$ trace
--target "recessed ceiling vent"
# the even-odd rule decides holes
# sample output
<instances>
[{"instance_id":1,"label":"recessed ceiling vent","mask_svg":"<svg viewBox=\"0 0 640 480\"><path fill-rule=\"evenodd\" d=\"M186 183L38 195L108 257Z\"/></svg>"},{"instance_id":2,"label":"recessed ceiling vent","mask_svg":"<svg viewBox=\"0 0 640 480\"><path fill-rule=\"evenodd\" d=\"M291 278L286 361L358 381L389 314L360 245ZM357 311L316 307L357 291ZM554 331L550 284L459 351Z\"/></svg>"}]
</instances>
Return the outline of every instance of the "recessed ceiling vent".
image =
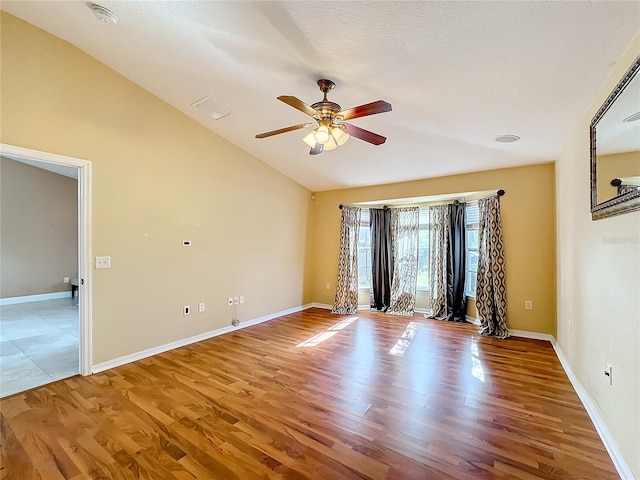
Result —
<instances>
[{"instance_id":1,"label":"recessed ceiling vent","mask_svg":"<svg viewBox=\"0 0 640 480\"><path fill-rule=\"evenodd\" d=\"M516 135L506 134L508 135L501 135L495 138L495 141L501 143L511 143L516 142L520 140L520 137Z\"/></svg>"},{"instance_id":2,"label":"recessed ceiling vent","mask_svg":"<svg viewBox=\"0 0 640 480\"><path fill-rule=\"evenodd\" d=\"M640 112L637 112L627 117L622 121L626 123L637 121L640 120Z\"/></svg>"},{"instance_id":3,"label":"recessed ceiling vent","mask_svg":"<svg viewBox=\"0 0 640 480\"><path fill-rule=\"evenodd\" d=\"M192 106L197 108L206 114L210 116L216 120L218 120L230 114L232 112L223 105L211 99L210 95L208 95L203 98L199 100L192 104Z\"/></svg>"},{"instance_id":4,"label":"recessed ceiling vent","mask_svg":"<svg viewBox=\"0 0 640 480\"><path fill-rule=\"evenodd\" d=\"M96 4L91 4L91 8L94 14L101 22L105 23L109 23L116 24L118 19L116 14L104 7Z\"/></svg>"}]
</instances>

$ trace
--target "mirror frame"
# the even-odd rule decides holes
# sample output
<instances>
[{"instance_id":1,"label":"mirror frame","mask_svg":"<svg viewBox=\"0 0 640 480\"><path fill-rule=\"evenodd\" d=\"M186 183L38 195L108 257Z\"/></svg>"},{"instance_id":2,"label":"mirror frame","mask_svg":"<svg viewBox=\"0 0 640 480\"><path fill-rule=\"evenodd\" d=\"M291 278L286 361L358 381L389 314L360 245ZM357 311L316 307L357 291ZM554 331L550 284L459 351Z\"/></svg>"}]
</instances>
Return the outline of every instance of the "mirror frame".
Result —
<instances>
[{"instance_id":1,"label":"mirror frame","mask_svg":"<svg viewBox=\"0 0 640 480\"><path fill-rule=\"evenodd\" d=\"M621 94L627 86L640 71L640 55L639 55L593 118L590 125L590 161L591 183L591 208L592 220L596 220L626 213L640 209L640 191L626 193L604 201L598 205L597 200L597 161L596 128L598 123L606 112Z\"/></svg>"}]
</instances>

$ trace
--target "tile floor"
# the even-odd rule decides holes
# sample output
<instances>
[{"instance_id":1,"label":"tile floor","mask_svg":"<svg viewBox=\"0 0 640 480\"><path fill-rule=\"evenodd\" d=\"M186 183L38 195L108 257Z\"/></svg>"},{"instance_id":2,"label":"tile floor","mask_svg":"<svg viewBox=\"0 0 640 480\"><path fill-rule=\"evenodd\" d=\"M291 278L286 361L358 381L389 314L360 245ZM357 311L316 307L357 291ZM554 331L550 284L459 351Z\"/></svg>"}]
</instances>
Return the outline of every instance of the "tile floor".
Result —
<instances>
[{"instance_id":1,"label":"tile floor","mask_svg":"<svg viewBox=\"0 0 640 480\"><path fill-rule=\"evenodd\" d=\"M79 317L77 297L73 299L69 298L0 306L0 398L57 380L79 374Z\"/></svg>"}]
</instances>

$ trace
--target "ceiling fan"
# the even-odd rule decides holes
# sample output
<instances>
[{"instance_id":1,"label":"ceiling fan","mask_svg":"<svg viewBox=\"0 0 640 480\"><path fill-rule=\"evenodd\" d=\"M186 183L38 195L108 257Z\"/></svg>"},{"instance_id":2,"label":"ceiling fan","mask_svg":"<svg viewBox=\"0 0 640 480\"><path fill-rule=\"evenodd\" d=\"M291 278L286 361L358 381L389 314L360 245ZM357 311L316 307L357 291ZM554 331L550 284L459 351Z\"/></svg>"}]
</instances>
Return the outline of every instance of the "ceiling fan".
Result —
<instances>
[{"instance_id":1,"label":"ceiling fan","mask_svg":"<svg viewBox=\"0 0 640 480\"><path fill-rule=\"evenodd\" d=\"M325 79L321 79L316 82L324 95L323 100L310 106L293 96L280 96L276 98L289 105L314 118L317 123L303 123L259 134L254 138L264 138L316 125L316 128L302 139L311 147L309 155L316 155L326 151L332 150L342 145L352 136L378 146L386 141L385 137L342 121L390 111L393 107L388 102L380 100L345 110L341 110L341 106L327 99L327 93L335 87L335 82Z\"/></svg>"}]
</instances>

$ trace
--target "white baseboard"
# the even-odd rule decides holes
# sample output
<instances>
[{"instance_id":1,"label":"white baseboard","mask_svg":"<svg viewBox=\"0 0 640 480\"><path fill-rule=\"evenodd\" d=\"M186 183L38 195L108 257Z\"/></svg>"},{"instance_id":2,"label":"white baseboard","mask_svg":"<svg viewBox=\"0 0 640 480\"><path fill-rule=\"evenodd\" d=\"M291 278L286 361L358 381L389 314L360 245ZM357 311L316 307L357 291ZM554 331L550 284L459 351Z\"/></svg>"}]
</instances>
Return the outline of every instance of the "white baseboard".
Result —
<instances>
[{"instance_id":1,"label":"white baseboard","mask_svg":"<svg viewBox=\"0 0 640 480\"><path fill-rule=\"evenodd\" d=\"M316 303L315 302L309 305L311 306L306 308L314 307L312 308L318 308L331 310L333 307L333 306L328 304Z\"/></svg>"},{"instance_id":2,"label":"white baseboard","mask_svg":"<svg viewBox=\"0 0 640 480\"><path fill-rule=\"evenodd\" d=\"M312 307L315 304L307 304L307 305L296 307L254 319L242 322L237 327L229 326L197 335L159 346L130 354L93 365L91 370L93 374L117 367L184 346L211 338L268 321L283 316L301 311Z\"/></svg>"},{"instance_id":3,"label":"white baseboard","mask_svg":"<svg viewBox=\"0 0 640 480\"><path fill-rule=\"evenodd\" d=\"M555 340L551 342L560 362L572 385L586 410L596 429L616 469L622 480L637 480L634 474L624 458L620 449L610 433L595 404L574 373L568 361L560 347Z\"/></svg>"},{"instance_id":4,"label":"white baseboard","mask_svg":"<svg viewBox=\"0 0 640 480\"><path fill-rule=\"evenodd\" d=\"M466 321L469 323L479 326L480 324L480 320L474 317L472 317L468 315L466 315Z\"/></svg>"},{"instance_id":5,"label":"white baseboard","mask_svg":"<svg viewBox=\"0 0 640 480\"><path fill-rule=\"evenodd\" d=\"M553 346L556 341L554 336L549 334L528 331L509 329L509 333L511 336L523 338L542 340L549 341Z\"/></svg>"},{"instance_id":6,"label":"white baseboard","mask_svg":"<svg viewBox=\"0 0 640 480\"><path fill-rule=\"evenodd\" d=\"M4 298L0 299L0 306L25 303L42 301L58 299L64 298L71 297L71 290L66 291L42 294L30 295L25 296L13 297Z\"/></svg>"}]
</instances>

